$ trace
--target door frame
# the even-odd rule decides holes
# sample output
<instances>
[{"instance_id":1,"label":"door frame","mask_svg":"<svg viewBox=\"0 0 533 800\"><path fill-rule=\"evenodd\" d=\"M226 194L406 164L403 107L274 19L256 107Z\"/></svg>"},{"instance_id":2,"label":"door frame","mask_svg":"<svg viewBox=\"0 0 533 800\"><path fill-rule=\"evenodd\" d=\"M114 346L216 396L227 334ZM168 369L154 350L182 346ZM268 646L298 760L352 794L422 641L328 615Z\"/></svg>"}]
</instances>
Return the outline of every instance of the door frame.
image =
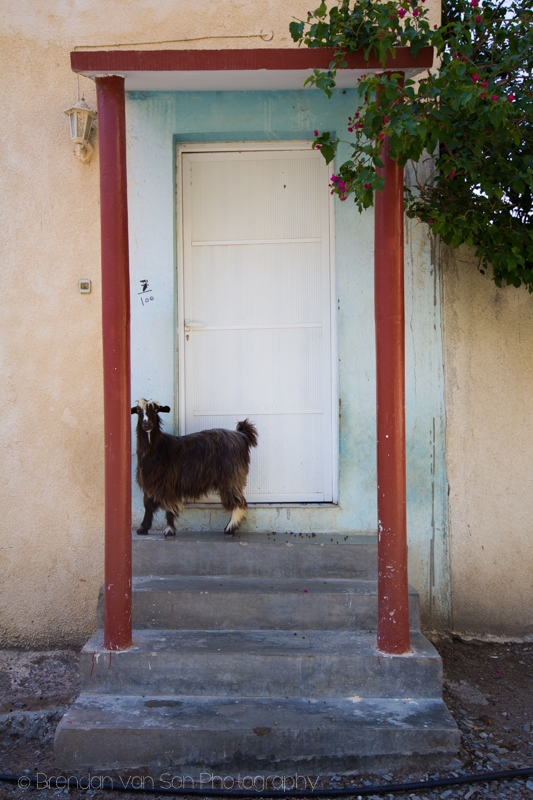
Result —
<instances>
[{"instance_id":1,"label":"door frame","mask_svg":"<svg viewBox=\"0 0 533 800\"><path fill-rule=\"evenodd\" d=\"M309 150L311 146L310 140L290 140L285 141L206 142L181 144L176 144L176 170L175 174L176 208L176 282L175 315L176 344L175 348L177 363L175 367L175 428L180 436L184 434L185 408L185 366L184 323L185 318L184 301L184 241L182 169L182 155L189 153L291 151ZM328 205L329 250L330 320L330 380L331 402L331 430L332 500L319 503L313 502L296 502L248 503L252 507L330 506L338 504L340 431L339 430L339 387L338 342L335 255L335 226L333 197L330 193Z\"/></svg>"}]
</instances>

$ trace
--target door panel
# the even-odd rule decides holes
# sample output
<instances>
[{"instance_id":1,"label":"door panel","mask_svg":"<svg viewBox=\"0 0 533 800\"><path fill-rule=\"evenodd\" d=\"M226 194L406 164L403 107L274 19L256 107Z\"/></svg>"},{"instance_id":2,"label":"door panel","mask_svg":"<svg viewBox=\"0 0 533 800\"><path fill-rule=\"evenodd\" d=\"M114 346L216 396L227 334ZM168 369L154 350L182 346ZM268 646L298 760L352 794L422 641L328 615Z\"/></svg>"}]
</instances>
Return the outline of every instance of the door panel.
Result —
<instances>
[{"instance_id":1,"label":"door panel","mask_svg":"<svg viewBox=\"0 0 533 800\"><path fill-rule=\"evenodd\" d=\"M308 149L292 151L182 153L183 308L184 338L180 378L184 383L181 432L191 432L211 427L234 427L237 421L248 416L258 427L259 445L253 453L246 494L250 502L321 502L333 500L333 472L330 248L329 243L329 201L327 171L320 156Z\"/></svg>"}]
</instances>

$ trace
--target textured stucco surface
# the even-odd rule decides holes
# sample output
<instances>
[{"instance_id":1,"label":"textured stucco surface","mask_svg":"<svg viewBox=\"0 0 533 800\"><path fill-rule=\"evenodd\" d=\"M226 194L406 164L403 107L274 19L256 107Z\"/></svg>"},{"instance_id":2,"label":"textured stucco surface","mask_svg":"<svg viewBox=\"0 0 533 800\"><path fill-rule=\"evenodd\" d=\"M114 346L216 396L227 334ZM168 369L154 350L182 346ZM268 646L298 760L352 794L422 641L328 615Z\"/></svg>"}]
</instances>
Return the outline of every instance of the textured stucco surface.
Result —
<instances>
[{"instance_id":1,"label":"textured stucco surface","mask_svg":"<svg viewBox=\"0 0 533 800\"><path fill-rule=\"evenodd\" d=\"M455 630L480 636L520 637L533 634L533 542L532 531L533 505L533 426L531 414L531 399L533 395L533 297L526 290L510 287L499 289L476 269L476 262L463 249L454 252L442 247L444 287L445 375L447 412L447 468L449 495L452 605L452 625Z\"/></svg>"},{"instance_id":2,"label":"textured stucco surface","mask_svg":"<svg viewBox=\"0 0 533 800\"><path fill-rule=\"evenodd\" d=\"M145 0L141 3L100 0L53 0L47 3L3 0L0 39L1 97L6 114L0 130L0 248L4 279L0 299L0 365L2 377L2 477L0 484L2 531L0 542L0 643L40 646L83 641L95 626L96 596L103 577L103 466L98 142L92 162L84 166L74 155L63 110L76 101L76 78L70 69L70 52L77 46L205 37L198 41L177 43L177 47L290 47L288 25L292 14L305 14L308 6L298 0L288 9L285 0L261 2L219 0L200 6L193 0ZM80 77L80 90L91 107L96 108L94 83ZM232 34L261 33L261 29L275 33L271 43L257 38L215 38ZM92 279L92 294L78 294L78 279Z\"/></svg>"},{"instance_id":3,"label":"textured stucco surface","mask_svg":"<svg viewBox=\"0 0 533 800\"><path fill-rule=\"evenodd\" d=\"M103 577L103 467L98 142L91 164L83 165L74 155L63 110L76 100L76 78L70 69L69 52L77 46L182 40L149 47L211 48L292 47L287 27L292 17L304 18L309 6L301 0L215 0L200 7L196 0L143 0L138 4L119 0L53 0L47 3L3 0L0 39L1 96L6 114L0 130L0 249L4 278L0 301L0 365L3 382L0 502L3 523L0 544L0 644L40 646L83 642L95 626L96 596ZM511 289L500 292L470 266L447 260L444 275L448 442L454 627L464 631L523 634L531 630L531 549L528 523L532 501L528 458L533 445L527 405L531 394L531 296ZM446 581L445 527L443 461L438 456L444 434L443 419L428 405L427 412L407 421L417 443L427 438L426 490L428 472L435 476L435 501L442 516L431 515L414 475L409 496L411 530L421 531L428 518L427 538L418 535L411 549L411 579L431 606L435 575L442 588ZM414 272L407 287L408 371L415 375L435 369L440 382L442 367L435 353L413 346L428 325L439 327L440 282L437 268ZM429 243L414 225L407 237L408 256L429 262ZM92 108L97 107L93 83L80 77L80 88ZM78 293L78 279L91 278L92 294ZM408 406L421 397L414 383L407 390ZM420 298L432 296L435 304L421 308ZM262 31L274 33L268 43L255 35ZM347 295L358 287L347 275ZM435 562L435 542L441 551Z\"/></svg>"},{"instance_id":4,"label":"textured stucco surface","mask_svg":"<svg viewBox=\"0 0 533 800\"><path fill-rule=\"evenodd\" d=\"M101 352L100 333L98 182L97 160L84 167L74 156L68 139L67 118L61 113L75 98L75 81L69 71L66 43L58 44L42 32L39 40L10 30L4 12L1 44L2 100L10 121L0 129L1 172L1 216L0 233L2 269L0 360L3 387L2 414L2 451L0 568L2 575L0 602L0 642L42 645L80 639L93 624L94 593L101 576L102 512ZM87 277L94 281L91 295L78 294L78 278ZM20 10L22 4L11 3L8 18ZM27 20L35 14L27 5ZM90 85L87 100L94 102Z\"/></svg>"}]
</instances>

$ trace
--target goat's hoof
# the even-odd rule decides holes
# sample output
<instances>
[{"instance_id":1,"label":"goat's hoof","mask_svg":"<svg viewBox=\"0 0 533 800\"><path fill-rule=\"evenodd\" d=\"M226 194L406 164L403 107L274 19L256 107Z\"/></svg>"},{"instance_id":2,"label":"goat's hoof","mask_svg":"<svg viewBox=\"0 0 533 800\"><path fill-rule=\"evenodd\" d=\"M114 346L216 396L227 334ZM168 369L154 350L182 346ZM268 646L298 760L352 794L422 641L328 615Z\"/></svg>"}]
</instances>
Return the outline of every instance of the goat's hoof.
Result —
<instances>
[{"instance_id":1,"label":"goat's hoof","mask_svg":"<svg viewBox=\"0 0 533 800\"><path fill-rule=\"evenodd\" d=\"M148 535L149 532L148 529L140 528L136 530L137 535Z\"/></svg>"},{"instance_id":2,"label":"goat's hoof","mask_svg":"<svg viewBox=\"0 0 533 800\"><path fill-rule=\"evenodd\" d=\"M228 537L234 537L234 536L236 529L237 528L234 528L229 530L227 529L224 530L224 535Z\"/></svg>"},{"instance_id":3,"label":"goat's hoof","mask_svg":"<svg viewBox=\"0 0 533 800\"><path fill-rule=\"evenodd\" d=\"M170 528L166 528L164 532L164 537L166 538L175 537L176 535L176 531Z\"/></svg>"}]
</instances>

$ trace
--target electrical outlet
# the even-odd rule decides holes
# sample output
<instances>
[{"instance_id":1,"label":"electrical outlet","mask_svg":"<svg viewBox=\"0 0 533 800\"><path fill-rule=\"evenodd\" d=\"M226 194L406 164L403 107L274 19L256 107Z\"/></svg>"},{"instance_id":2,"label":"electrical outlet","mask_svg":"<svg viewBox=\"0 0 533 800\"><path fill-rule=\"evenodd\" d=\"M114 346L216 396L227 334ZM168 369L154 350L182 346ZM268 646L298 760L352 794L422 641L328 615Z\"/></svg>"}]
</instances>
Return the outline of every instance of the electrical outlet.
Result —
<instances>
[{"instance_id":1,"label":"electrical outlet","mask_svg":"<svg viewBox=\"0 0 533 800\"><path fill-rule=\"evenodd\" d=\"M78 283L78 288L80 293L90 293L91 291L91 280L89 279L80 279Z\"/></svg>"}]
</instances>

